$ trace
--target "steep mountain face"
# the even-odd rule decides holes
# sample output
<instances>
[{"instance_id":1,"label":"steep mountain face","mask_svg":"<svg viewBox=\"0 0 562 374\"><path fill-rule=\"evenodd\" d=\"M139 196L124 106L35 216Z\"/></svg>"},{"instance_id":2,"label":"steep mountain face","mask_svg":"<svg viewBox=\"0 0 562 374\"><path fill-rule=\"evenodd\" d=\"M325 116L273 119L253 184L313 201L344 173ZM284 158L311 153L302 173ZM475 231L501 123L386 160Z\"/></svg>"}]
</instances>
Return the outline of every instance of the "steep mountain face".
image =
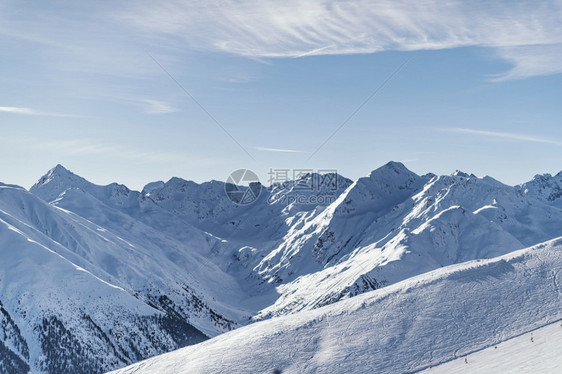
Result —
<instances>
[{"instance_id":1,"label":"steep mountain face","mask_svg":"<svg viewBox=\"0 0 562 374\"><path fill-rule=\"evenodd\" d=\"M562 171L554 176L547 174L537 175L530 181L519 186L519 190L524 194L550 205L553 205L562 209Z\"/></svg>"},{"instance_id":2,"label":"steep mountain face","mask_svg":"<svg viewBox=\"0 0 562 374\"><path fill-rule=\"evenodd\" d=\"M150 196L151 192L164 186L165 183L162 181L154 181L156 182L151 182L144 186L143 190L141 192L142 195L145 196Z\"/></svg>"},{"instance_id":3,"label":"steep mountain face","mask_svg":"<svg viewBox=\"0 0 562 374\"><path fill-rule=\"evenodd\" d=\"M517 188L507 186L489 177L481 178L460 172L447 176L417 176L398 163L390 163L372 172L369 177L359 179L342 194L337 201L305 224L291 232L256 268L264 278L275 284L280 295L273 304L260 311L253 319L260 319L329 304L344 298L382 287L437 268L474 259L494 257L562 235L562 211L524 194Z\"/></svg>"},{"instance_id":4,"label":"steep mountain face","mask_svg":"<svg viewBox=\"0 0 562 374\"><path fill-rule=\"evenodd\" d=\"M239 306L238 300L245 298L245 294L234 279L206 257L220 241L212 236L197 229L157 206L152 200L118 185L98 186L90 183L58 166L31 188L31 192L47 200L52 200L50 206L55 208L65 221L61 224L51 224L57 220L50 217L35 223L54 240L70 249L79 258L74 260L86 269L117 282L137 297L162 310L183 317L210 337L236 327L238 320L247 320L249 313ZM59 234L57 230L64 225L81 228L80 232L73 235ZM55 229L51 230L45 225L53 225Z\"/></svg>"},{"instance_id":5,"label":"steep mountain face","mask_svg":"<svg viewBox=\"0 0 562 374\"><path fill-rule=\"evenodd\" d=\"M161 311L134 297L119 285L112 284L69 259L79 256L35 227L41 227L46 231L50 231L60 238L75 236L84 243L73 242L77 248L86 249L86 242L97 248L101 247L78 230L71 232L74 228L57 215L56 209L46 204L19 187L0 185L0 294L0 372L13 373L44 372L66 372L85 373L100 372L190 344L204 341L207 337L179 316ZM112 278L106 274L99 274L107 279ZM110 243L112 238L102 237ZM88 265L82 258L81 265Z\"/></svg>"},{"instance_id":6,"label":"steep mountain face","mask_svg":"<svg viewBox=\"0 0 562 374\"><path fill-rule=\"evenodd\" d=\"M411 373L430 368L459 357L468 358L460 372L472 372L472 354L485 348L497 346L498 351L504 348L497 343L525 334L529 341L531 331L562 319L561 299L562 289L559 278L562 273L562 242L560 239L489 260L476 260L443 268L399 282L394 285L314 310L301 312L249 325L197 345L152 358L114 373L206 373L227 372L235 367L235 372L262 373L278 371L285 373Z\"/></svg>"},{"instance_id":7,"label":"steep mountain face","mask_svg":"<svg viewBox=\"0 0 562 374\"><path fill-rule=\"evenodd\" d=\"M84 283L84 291L98 282L127 295L128 304L149 309L124 313L130 320L143 321L131 328L132 335L154 334L167 341L168 345L150 341L138 354L114 343L111 331L121 331L87 313L106 336L87 355L93 357L113 346L120 354L101 363L91 359L94 371L123 365L139 358L223 333L254 321L321 307L443 267L476 259L494 258L562 235L562 209L555 195L558 177L541 177L521 186L509 187L489 177L480 178L460 172L445 176L415 174L399 163L391 162L354 182L336 174L304 174L296 180L264 187L256 201L246 205L235 204L228 198L226 183L215 181L199 184L178 178L148 184L141 193L115 183L107 186L95 185L58 165L38 181L28 192L16 186L4 185L0 192L0 211L7 223L21 232L20 240L9 229L0 232L1 250L8 250L12 242L30 246L35 243L93 279ZM0 363L14 371L40 370L44 355L37 336L44 324L46 329L61 323L70 333L87 323L65 319L67 315L81 315L81 307L90 304L75 293L61 293L57 301L63 314L53 314L49 306L33 299L37 318L29 319L14 307L21 286L14 294L0 293L0 349L7 358ZM174 339L159 320L171 318L194 339ZM64 285L49 282L50 273L40 272L27 282L41 289L41 284L51 284L51 290ZM112 321L125 306L109 302L98 317ZM0 285L19 281L16 273L0 276ZM8 269L21 260L14 257L3 265ZM39 260L28 264L31 269L43 266ZM91 334L80 330L75 339Z\"/></svg>"},{"instance_id":8,"label":"steep mountain face","mask_svg":"<svg viewBox=\"0 0 562 374\"><path fill-rule=\"evenodd\" d=\"M357 247L360 240L358 235L363 235L369 225L392 209L392 207L408 198L423 185L424 178L420 177L409 171L403 165L396 163L390 163L373 172L369 177L361 178L347 188L334 203L305 223L293 226L291 231L283 239L279 246L269 253L266 257L258 266L259 272L270 282L280 283L289 278L304 274L310 273L310 265L315 264L315 271L334 264L352 249ZM345 234L350 231L350 235Z\"/></svg>"},{"instance_id":9,"label":"steep mountain face","mask_svg":"<svg viewBox=\"0 0 562 374\"><path fill-rule=\"evenodd\" d=\"M269 188L262 186L260 195L254 203L246 205L234 204L225 193L226 187L224 182L214 181L199 184L179 178L173 178L159 187L151 190L150 199L160 207L200 229L219 237L233 241L242 241L245 245L253 241L262 245L266 242L280 239L289 231L294 215L301 215L314 210L322 210L337 198L353 181L333 173L324 175L314 173L304 175L297 180L274 184Z\"/></svg>"}]
</instances>

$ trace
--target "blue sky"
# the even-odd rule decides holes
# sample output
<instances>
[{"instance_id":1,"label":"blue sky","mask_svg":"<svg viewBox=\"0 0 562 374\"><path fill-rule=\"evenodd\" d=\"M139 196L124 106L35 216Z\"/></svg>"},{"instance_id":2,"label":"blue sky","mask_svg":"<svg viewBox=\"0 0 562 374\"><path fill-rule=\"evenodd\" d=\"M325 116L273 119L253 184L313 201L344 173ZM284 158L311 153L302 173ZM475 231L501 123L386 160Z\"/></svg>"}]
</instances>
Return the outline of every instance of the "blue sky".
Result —
<instances>
[{"instance_id":1,"label":"blue sky","mask_svg":"<svg viewBox=\"0 0 562 374\"><path fill-rule=\"evenodd\" d=\"M178 176L200 182L212 179L225 180L233 169L250 168L266 181L269 169L334 169L353 179L364 175L390 160L401 161L414 172L447 174L459 169L481 176L491 175L510 185L526 181L535 174L562 170L562 108L560 101L562 82L562 2L466 2L337 1L169 1L158 4L149 1L43 2L0 0L0 85L0 181L28 187L58 162L95 183L104 184L117 181L137 190L150 181ZM334 133L376 90L376 94L338 131Z\"/></svg>"}]
</instances>

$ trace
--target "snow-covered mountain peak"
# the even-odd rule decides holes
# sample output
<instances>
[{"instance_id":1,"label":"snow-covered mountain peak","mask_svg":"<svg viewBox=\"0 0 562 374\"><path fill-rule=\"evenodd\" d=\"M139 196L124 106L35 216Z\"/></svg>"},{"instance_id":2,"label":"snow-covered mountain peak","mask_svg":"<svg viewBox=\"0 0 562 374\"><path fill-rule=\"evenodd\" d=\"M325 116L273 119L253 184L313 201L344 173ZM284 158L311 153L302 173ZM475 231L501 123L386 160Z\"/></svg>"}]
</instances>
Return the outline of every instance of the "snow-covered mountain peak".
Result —
<instances>
[{"instance_id":1,"label":"snow-covered mountain peak","mask_svg":"<svg viewBox=\"0 0 562 374\"><path fill-rule=\"evenodd\" d=\"M164 185L169 188L186 188L190 186L199 186L196 182L177 177L173 177L164 184Z\"/></svg>"},{"instance_id":2,"label":"snow-covered mountain peak","mask_svg":"<svg viewBox=\"0 0 562 374\"><path fill-rule=\"evenodd\" d=\"M161 181L154 181L156 182L151 182L145 185L142 190L141 194L144 196L148 196L150 195L152 191L162 188L164 186L165 182Z\"/></svg>"},{"instance_id":3,"label":"snow-covered mountain peak","mask_svg":"<svg viewBox=\"0 0 562 374\"><path fill-rule=\"evenodd\" d=\"M402 191L406 189L417 188L420 182L425 182L424 178L409 170L401 163L392 161L388 163L370 173L369 177L361 178L357 181L357 185L365 185L371 190L376 189L380 192L391 193Z\"/></svg>"},{"instance_id":4,"label":"snow-covered mountain peak","mask_svg":"<svg viewBox=\"0 0 562 374\"><path fill-rule=\"evenodd\" d=\"M481 178L477 178L490 185L493 185L502 188L511 188L511 186L509 186L498 180L490 176L487 175Z\"/></svg>"},{"instance_id":5,"label":"snow-covered mountain peak","mask_svg":"<svg viewBox=\"0 0 562 374\"><path fill-rule=\"evenodd\" d=\"M102 202L111 206L127 206L129 207L137 205L140 197L140 192L132 191L124 185L116 183L112 183L106 186L97 185L88 181L82 177L73 173L59 164L44 175L35 185L31 187L30 192L47 202L60 202L67 191L72 190L81 190L94 197Z\"/></svg>"},{"instance_id":6,"label":"snow-covered mountain peak","mask_svg":"<svg viewBox=\"0 0 562 374\"><path fill-rule=\"evenodd\" d=\"M73 173L62 165L61 164L57 164L56 166L49 171L49 174L68 175Z\"/></svg>"},{"instance_id":7,"label":"snow-covered mountain peak","mask_svg":"<svg viewBox=\"0 0 562 374\"><path fill-rule=\"evenodd\" d=\"M411 196L424 185L427 181L426 177L421 177L408 169L401 163L396 162L390 162L385 165L371 172L369 176L361 178L354 182L344 194L337 209L338 214L343 214L366 211L380 211L389 209Z\"/></svg>"},{"instance_id":8,"label":"snow-covered mountain peak","mask_svg":"<svg viewBox=\"0 0 562 374\"><path fill-rule=\"evenodd\" d=\"M71 187L80 188L89 182L83 178L73 173L58 163L54 168L50 169L45 175L40 178L36 184L31 187L30 191L41 198L46 201L53 201L62 193L67 189Z\"/></svg>"},{"instance_id":9,"label":"snow-covered mountain peak","mask_svg":"<svg viewBox=\"0 0 562 374\"><path fill-rule=\"evenodd\" d=\"M408 174L412 173L403 163L394 161L389 161L388 163L372 171L369 176L371 178L379 178L383 176L387 176L397 174L395 175L404 174Z\"/></svg>"},{"instance_id":10,"label":"snow-covered mountain peak","mask_svg":"<svg viewBox=\"0 0 562 374\"><path fill-rule=\"evenodd\" d=\"M452 176L455 176L467 178L472 177L477 177L473 174L469 174L460 170L457 169L453 174L452 172Z\"/></svg>"},{"instance_id":11,"label":"snow-covered mountain peak","mask_svg":"<svg viewBox=\"0 0 562 374\"><path fill-rule=\"evenodd\" d=\"M50 183L54 180L58 178L71 178L76 175L72 173L72 172L60 164L58 164L51 169L44 175L43 175L35 185L36 186L44 185Z\"/></svg>"},{"instance_id":12,"label":"snow-covered mountain peak","mask_svg":"<svg viewBox=\"0 0 562 374\"><path fill-rule=\"evenodd\" d=\"M521 193L547 204L562 208L562 172L560 172L554 176L548 173L536 175L532 180L517 187Z\"/></svg>"},{"instance_id":13,"label":"snow-covered mountain peak","mask_svg":"<svg viewBox=\"0 0 562 374\"><path fill-rule=\"evenodd\" d=\"M83 179L60 164L58 164L51 169L39 180L38 184L46 184L51 182L57 179Z\"/></svg>"}]
</instances>

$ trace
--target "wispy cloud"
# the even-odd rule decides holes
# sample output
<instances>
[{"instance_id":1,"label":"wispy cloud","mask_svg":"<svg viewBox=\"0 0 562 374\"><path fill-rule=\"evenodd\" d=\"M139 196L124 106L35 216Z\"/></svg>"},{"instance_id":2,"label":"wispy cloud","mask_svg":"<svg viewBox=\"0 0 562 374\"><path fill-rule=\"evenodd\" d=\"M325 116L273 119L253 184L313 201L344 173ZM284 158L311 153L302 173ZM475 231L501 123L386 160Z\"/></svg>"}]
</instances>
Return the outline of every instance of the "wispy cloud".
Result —
<instances>
[{"instance_id":1,"label":"wispy cloud","mask_svg":"<svg viewBox=\"0 0 562 374\"><path fill-rule=\"evenodd\" d=\"M170 113L179 112L179 109L174 107L169 104L165 102L156 100L148 99L143 99L142 101L145 105L145 112L148 114L165 114Z\"/></svg>"},{"instance_id":2,"label":"wispy cloud","mask_svg":"<svg viewBox=\"0 0 562 374\"><path fill-rule=\"evenodd\" d=\"M18 139L12 139L2 138L2 140L16 143L23 148L30 151L54 152L66 155L73 156L89 155L109 157L117 159L123 159L131 161L150 162L160 163L163 162L177 162L185 159L185 156L177 153L161 152L146 151L133 146L110 143L104 141L92 139L70 139L50 140L34 138Z\"/></svg>"},{"instance_id":3,"label":"wispy cloud","mask_svg":"<svg viewBox=\"0 0 562 374\"><path fill-rule=\"evenodd\" d=\"M0 106L0 112L5 113L23 115L42 116L65 117L78 118L82 116L70 114L56 113L42 112L30 108L22 107Z\"/></svg>"},{"instance_id":4,"label":"wispy cloud","mask_svg":"<svg viewBox=\"0 0 562 374\"><path fill-rule=\"evenodd\" d=\"M447 129L441 129L444 131L465 134L476 135L498 140L509 141L517 141L549 144L553 145L562 146L562 141L539 137L523 134L503 132L490 131L484 130L479 130L464 128L449 128Z\"/></svg>"},{"instance_id":5,"label":"wispy cloud","mask_svg":"<svg viewBox=\"0 0 562 374\"><path fill-rule=\"evenodd\" d=\"M0 106L0 112L17 114L32 115L37 115L37 112L29 108L22 107L18 107Z\"/></svg>"},{"instance_id":6,"label":"wispy cloud","mask_svg":"<svg viewBox=\"0 0 562 374\"><path fill-rule=\"evenodd\" d=\"M489 47L498 51L498 56L513 64L513 69L494 79L512 79L560 72L559 58L562 40L562 3L558 1L535 2L526 1L469 2L461 0L446 1L360 0L350 2L334 0L287 1L261 0L237 1L186 1L175 0L158 7L147 1L119 14L118 19L152 31L183 37L188 46L200 48L213 48L236 54L255 58L270 57L303 57L309 55L367 53L389 50L420 50L453 48L467 46Z\"/></svg>"},{"instance_id":7,"label":"wispy cloud","mask_svg":"<svg viewBox=\"0 0 562 374\"><path fill-rule=\"evenodd\" d=\"M255 149L259 151L270 152L292 153L301 153L304 152L300 150L284 149L274 148L262 147L255 147Z\"/></svg>"},{"instance_id":8,"label":"wispy cloud","mask_svg":"<svg viewBox=\"0 0 562 374\"><path fill-rule=\"evenodd\" d=\"M498 75L492 78L493 81L499 81L525 78L535 76L562 73L562 64L559 62L562 61L562 43L557 44L523 46L503 48L498 49L497 53L499 57L509 61L514 67L507 72Z\"/></svg>"},{"instance_id":9,"label":"wispy cloud","mask_svg":"<svg viewBox=\"0 0 562 374\"><path fill-rule=\"evenodd\" d=\"M161 99L157 99L142 97L131 95L115 95L106 97L120 104L126 103L125 104L135 107L136 110L142 110L144 113L152 115L157 115L180 112L181 109L167 101Z\"/></svg>"},{"instance_id":10,"label":"wispy cloud","mask_svg":"<svg viewBox=\"0 0 562 374\"><path fill-rule=\"evenodd\" d=\"M330 46L326 46L321 48L314 49L310 51L294 56L292 57L296 58L299 58L307 56L325 54L327 49L333 48L335 46L331 45Z\"/></svg>"}]
</instances>

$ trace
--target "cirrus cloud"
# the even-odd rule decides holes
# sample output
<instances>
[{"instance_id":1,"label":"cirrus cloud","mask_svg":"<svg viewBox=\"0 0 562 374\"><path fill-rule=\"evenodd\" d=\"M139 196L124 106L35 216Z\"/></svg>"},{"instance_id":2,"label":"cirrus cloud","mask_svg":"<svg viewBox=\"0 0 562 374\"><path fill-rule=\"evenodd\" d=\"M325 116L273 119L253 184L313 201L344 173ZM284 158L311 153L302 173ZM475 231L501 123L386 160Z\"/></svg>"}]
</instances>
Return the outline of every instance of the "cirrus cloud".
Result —
<instances>
[{"instance_id":1,"label":"cirrus cloud","mask_svg":"<svg viewBox=\"0 0 562 374\"><path fill-rule=\"evenodd\" d=\"M38 111L34 109L26 107L1 106L0 106L0 113L4 113L22 115L40 116L59 117L81 118L82 116L72 114L58 113L46 112Z\"/></svg>"},{"instance_id":2,"label":"cirrus cloud","mask_svg":"<svg viewBox=\"0 0 562 374\"><path fill-rule=\"evenodd\" d=\"M369 53L391 50L411 51L476 46L494 48L500 57L513 64L513 68L494 80L511 79L562 72L559 62L562 40L562 3L558 1L535 2L531 1L421 1L359 0L355 1L325 0L295 1L251 0L247 1L172 1L155 6L153 2L144 2L116 15L120 20L153 32L169 34L182 38L191 47L220 50L239 55L256 58L267 57L303 57L311 55Z\"/></svg>"},{"instance_id":3,"label":"cirrus cloud","mask_svg":"<svg viewBox=\"0 0 562 374\"><path fill-rule=\"evenodd\" d=\"M464 134L480 136L488 139L492 139L502 141L517 141L531 143L538 143L554 145L558 146L562 146L562 141L525 134L507 132L503 132L483 130L472 129L464 128L447 128L442 131Z\"/></svg>"}]
</instances>

